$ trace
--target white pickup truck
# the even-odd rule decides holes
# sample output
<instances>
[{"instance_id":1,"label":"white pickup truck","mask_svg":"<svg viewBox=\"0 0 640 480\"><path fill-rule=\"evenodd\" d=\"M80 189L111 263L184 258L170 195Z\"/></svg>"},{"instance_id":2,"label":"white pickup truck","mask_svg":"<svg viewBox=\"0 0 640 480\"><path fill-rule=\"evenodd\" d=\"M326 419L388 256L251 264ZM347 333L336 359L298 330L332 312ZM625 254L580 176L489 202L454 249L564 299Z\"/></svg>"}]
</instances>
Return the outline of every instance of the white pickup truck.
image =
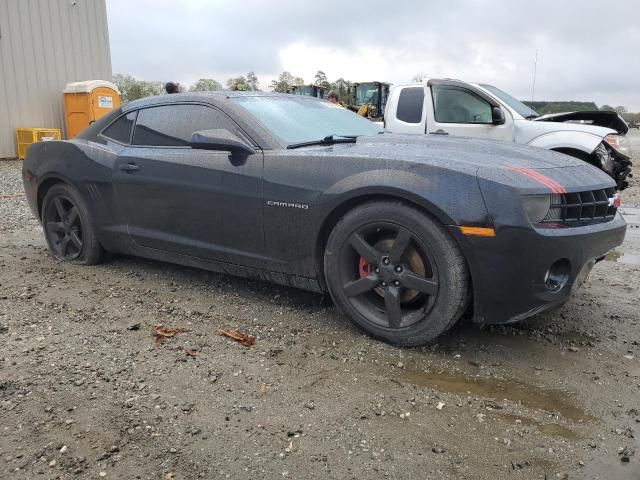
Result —
<instances>
[{"instance_id":1,"label":"white pickup truck","mask_svg":"<svg viewBox=\"0 0 640 480\"><path fill-rule=\"evenodd\" d=\"M628 130L626 122L615 112L596 111L590 112L574 112L541 116L518 100L492 85L468 83L450 79L432 79L421 84L397 85L391 92L385 108L384 127L393 133L420 134L437 134L487 138L513 142L550 149L582 159L605 171L614 179L621 190L628 186L626 178L631 172L630 153L625 135Z\"/></svg>"}]
</instances>

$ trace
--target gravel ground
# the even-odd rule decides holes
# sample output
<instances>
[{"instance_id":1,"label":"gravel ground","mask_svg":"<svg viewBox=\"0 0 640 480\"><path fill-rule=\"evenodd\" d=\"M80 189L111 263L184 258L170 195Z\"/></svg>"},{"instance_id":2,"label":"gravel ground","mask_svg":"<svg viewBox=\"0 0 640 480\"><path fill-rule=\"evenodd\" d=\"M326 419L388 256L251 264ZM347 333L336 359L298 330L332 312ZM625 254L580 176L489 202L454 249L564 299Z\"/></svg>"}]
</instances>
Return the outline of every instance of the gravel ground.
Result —
<instances>
[{"instance_id":1,"label":"gravel ground","mask_svg":"<svg viewBox=\"0 0 640 480\"><path fill-rule=\"evenodd\" d=\"M636 176L629 179L630 187L622 193L622 197L625 204L640 207L640 176ZM640 165L640 129L630 129L627 135L630 145L631 151L635 159L635 171L640 171L639 163Z\"/></svg>"},{"instance_id":2,"label":"gravel ground","mask_svg":"<svg viewBox=\"0 0 640 480\"><path fill-rule=\"evenodd\" d=\"M79 267L57 263L48 255L38 223L33 219L23 198L0 199L0 411L0 478L132 478L151 479L276 478L557 479L640 479L640 447L636 433L640 427L640 317L637 306L640 281L640 210L626 207L630 227L625 245L596 266L588 282L564 308L515 326L484 328L463 321L435 344L417 349L398 349L372 340L352 328L325 298L314 294L147 260L119 256L97 267ZM20 162L0 162L0 194L21 192ZM236 328L258 337L251 348L217 335L219 328ZM156 343L153 333L157 324L190 330ZM636 184L623 195L627 206L640 205Z\"/></svg>"}]
</instances>

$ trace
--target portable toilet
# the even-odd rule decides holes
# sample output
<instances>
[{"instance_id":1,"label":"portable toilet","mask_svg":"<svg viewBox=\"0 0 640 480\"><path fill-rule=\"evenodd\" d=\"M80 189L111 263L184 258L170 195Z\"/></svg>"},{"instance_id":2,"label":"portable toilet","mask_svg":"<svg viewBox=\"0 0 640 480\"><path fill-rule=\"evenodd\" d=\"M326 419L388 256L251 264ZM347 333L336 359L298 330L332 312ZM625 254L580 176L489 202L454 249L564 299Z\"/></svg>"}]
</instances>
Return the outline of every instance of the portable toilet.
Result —
<instances>
[{"instance_id":1,"label":"portable toilet","mask_svg":"<svg viewBox=\"0 0 640 480\"><path fill-rule=\"evenodd\" d=\"M67 84L63 92L64 96L64 108L65 114L66 136L69 140L74 137L88 126L107 113L121 105L120 93L116 85L110 82L102 80L90 80L88 81L76 82Z\"/></svg>"}]
</instances>

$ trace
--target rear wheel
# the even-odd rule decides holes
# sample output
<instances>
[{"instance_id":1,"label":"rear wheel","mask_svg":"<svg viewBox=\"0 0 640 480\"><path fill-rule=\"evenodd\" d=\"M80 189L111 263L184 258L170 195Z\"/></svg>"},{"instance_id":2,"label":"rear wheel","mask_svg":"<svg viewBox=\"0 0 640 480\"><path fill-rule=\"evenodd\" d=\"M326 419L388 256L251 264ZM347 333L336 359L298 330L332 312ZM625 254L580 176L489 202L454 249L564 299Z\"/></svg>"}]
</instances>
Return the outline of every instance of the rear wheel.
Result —
<instances>
[{"instance_id":1,"label":"rear wheel","mask_svg":"<svg viewBox=\"0 0 640 480\"><path fill-rule=\"evenodd\" d=\"M42 213L42 222L46 240L51 253L56 259L82 265L91 265L99 263L103 260L105 252L98 241L95 228L86 205L75 189L65 184L55 184L46 194L43 202Z\"/></svg>"},{"instance_id":2,"label":"rear wheel","mask_svg":"<svg viewBox=\"0 0 640 480\"><path fill-rule=\"evenodd\" d=\"M329 237L325 253L325 277L329 291L334 301L351 319L356 325L371 335L391 343L407 346L419 345L429 342L452 326L464 312L469 296L469 279L465 261L459 249L441 225L416 209L398 202L375 202L351 210L336 226Z\"/></svg>"}]
</instances>

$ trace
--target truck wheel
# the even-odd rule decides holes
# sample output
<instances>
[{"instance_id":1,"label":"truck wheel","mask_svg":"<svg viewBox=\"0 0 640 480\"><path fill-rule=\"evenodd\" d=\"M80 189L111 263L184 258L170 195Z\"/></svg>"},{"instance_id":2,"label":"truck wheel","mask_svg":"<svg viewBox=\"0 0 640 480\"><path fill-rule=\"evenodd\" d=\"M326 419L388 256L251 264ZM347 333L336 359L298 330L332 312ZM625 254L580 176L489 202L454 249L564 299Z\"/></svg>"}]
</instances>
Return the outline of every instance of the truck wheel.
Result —
<instances>
[{"instance_id":1,"label":"truck wheel","mask_svg":"<svg viewBox=\"0 0 640 480\"><path fill-rule=\"evenodd\" d=\"M93 265L99 263L104 259L105 253L97 238L96 230L88 209L85 203L75 189L65 184L56 184L48 190L43 201L42 214L42 222L46 240L50 251L57 260L83 265Z\"/></svg>"},{"instance_id":2,"label":"truck wheel","mask_svg":"<svg viewBox=\"0 0 640 480\"><path fill-rule=\"evenodd\" d=\"M458 247L440 224L416 209L400 202L376 202L363 205L347 213L338 223L330 234L325 251L324 264L325 277L329 292L336 305L360 328L373 337L402 346L414 346L428 343L454 325L464 312L469 299L469 276L465 260Z\"/></svg>"}]
</instances>

